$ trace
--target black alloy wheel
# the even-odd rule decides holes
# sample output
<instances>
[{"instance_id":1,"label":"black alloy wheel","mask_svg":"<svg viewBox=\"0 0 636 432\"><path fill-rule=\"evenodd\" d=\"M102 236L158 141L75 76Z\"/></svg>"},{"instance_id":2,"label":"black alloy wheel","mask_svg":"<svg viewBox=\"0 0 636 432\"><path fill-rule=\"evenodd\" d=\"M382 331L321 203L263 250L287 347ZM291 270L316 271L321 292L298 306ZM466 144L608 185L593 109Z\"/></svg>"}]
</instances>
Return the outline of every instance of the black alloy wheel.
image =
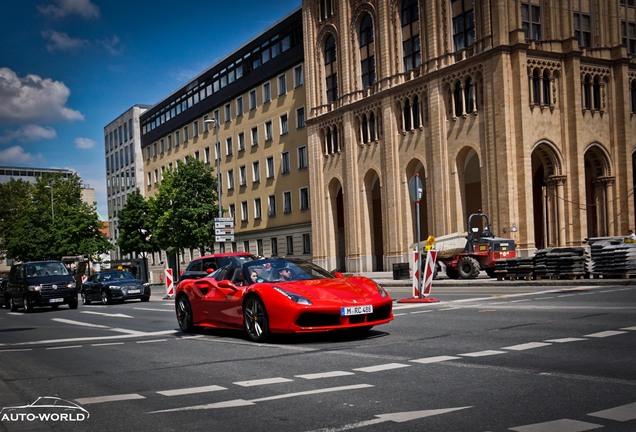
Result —
<instances>
[{"instance_id":1,"label":"black alloy wheel","mask_svg":"<svg viewBox=\"0 0 636 432\"><path fill-rule=\"evenodd\" d=\"M33 307L31 303L29 301L26 295L25 297L24 295L23 300L24 313L29 313L33 312Z\"/></svg>"},{"instance_id":2,"label":"black alloy wheel","mask_svg":"<svg viewBox=\"0 0 636 432\"><path fill-rule=\"evenodd\" d=\"M267 313L264 305L262 301L259 297L252 295L246 299L243 310L244 312L244 325L250 339L256 342L263 342L269 338L270 334Z\"/></svg>"},{"instance_id":3,"label":"black alloy wheel","mask_svg":"<svg viewBox=\"0 0 636 432\"><path fill-rule=\"evenodd\" d=\"M104 305L108 305L110 302L109 296L106 290L103 290L101 293L101 298L102 302Z\"/></svg>"},{"instance_id":4,"label":"black alloy wheel","mask_svg":"<svg viewBox=\"0 0 636 432\"><path fill-rule=\"evenodd\" d=\"M185 294L181 294L177 300L176 305L176 311L177 319L180 329L184 332L189 333L194 331L192 308L188 298Z\"/></svg>"},{"instance_id":5,"label":"black alloy wheel","mask_svg":"<svg viewBox=\"0 0 636 432\"><path fill-rule=\"evenodd\" d=\"M13 312L14 312L18 311L18 307L16 303L15 304L15 300L11 297L9 303L10 307L10 311Z\"/></svg>"}]
</instances>

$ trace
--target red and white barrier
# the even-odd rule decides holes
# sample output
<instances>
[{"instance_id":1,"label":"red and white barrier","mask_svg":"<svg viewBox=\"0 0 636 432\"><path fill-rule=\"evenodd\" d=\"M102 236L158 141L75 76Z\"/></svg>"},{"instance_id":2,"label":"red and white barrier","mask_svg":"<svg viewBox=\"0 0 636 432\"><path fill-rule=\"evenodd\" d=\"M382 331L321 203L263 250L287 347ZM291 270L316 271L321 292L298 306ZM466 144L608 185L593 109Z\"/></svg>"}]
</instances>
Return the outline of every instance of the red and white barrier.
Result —
<instances>
[{"instance_id":1,"label":"red and white barrier","mask_svg":"<svg viewBox=\"0 0 636 432\"><path fill-rule=\"evenodd\" d=\"M172 269L167 268L169 269L165 269L166 293L168 295L166 296L171 298L174 297L174 288L172 270Z\"/></svg>"},{"instance_id":2,"label":"red and white barrier","mask_svg":"<svg viewBox=\"0 0 636 432\"><path fill-rule=\"evenodd\" d=\"M414 266L412 274L413 276L413 298L400 299L397 303L435 303L440 301L430 296L435 269L437 250L431 249L426 253L426 257L424 273L424 281L421 280L420 264L421 254L416 250L414 251L413 260ZM422 291L421 296L419 290L420 288Z\"/></svg>"}]
</instances>

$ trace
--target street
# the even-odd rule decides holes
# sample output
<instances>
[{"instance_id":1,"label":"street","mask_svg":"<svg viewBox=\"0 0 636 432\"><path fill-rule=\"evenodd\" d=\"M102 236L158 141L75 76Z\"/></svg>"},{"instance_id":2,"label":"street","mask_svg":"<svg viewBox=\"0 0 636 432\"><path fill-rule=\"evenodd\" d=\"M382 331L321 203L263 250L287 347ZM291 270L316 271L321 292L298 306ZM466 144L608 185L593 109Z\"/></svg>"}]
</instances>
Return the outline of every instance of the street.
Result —
<instances>
[{"instance_id":1,"label":"street","mask_svg":"<svg viewBox=\"0 0 636 432\"><path fill-rule=\"evenodd\" d=\"M0 430L141 431L204 430L208 431L263 430L290 431L470 431L571 432L597 429L608 431L636 431L636 283L596 284L592 281L561 286L507 285L441 286L432 293L441 302L424 304L394 304L395 321L372 330L366 339L340 333L277 337L269 344L251 343L243 332L204 330L194 335L179 332L172 302L154 293L149 304L134 301L113 305L80 305L77 310L40 308L29 314L0 309L0 408L27 405L42 397L55 397L78 404L91 415L78 422L1 421ZM408 288L391 287L387 290L395 300L411 295Z\"/></svg>"}]
</instances>

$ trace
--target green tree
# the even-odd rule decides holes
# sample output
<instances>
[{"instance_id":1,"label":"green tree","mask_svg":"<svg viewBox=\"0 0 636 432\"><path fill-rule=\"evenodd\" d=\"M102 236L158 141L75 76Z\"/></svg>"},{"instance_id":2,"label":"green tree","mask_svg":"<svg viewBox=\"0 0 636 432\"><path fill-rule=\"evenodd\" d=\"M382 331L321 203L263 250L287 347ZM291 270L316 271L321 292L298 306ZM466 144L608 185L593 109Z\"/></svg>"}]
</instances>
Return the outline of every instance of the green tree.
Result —
<instances>
[{"instance_id":1,"label":"green tree","mask_svg":"<svg viewBox=\"0 0 636 432\"><path fill-rule=\"evenodd\" d=\"M119 213L118 227L119 235L117 242L123 255L135 253L140 256L146 257L148 253L154 252L159 250L155 236L153 235L150 202L143 197L138 189L128 196L125 204Z\"/></svg>"},{"instance_id":2,"label":"green tree","mask_svg":"<svg viewBox=\"0 0 636 432\"><path fill-rule=\"evenodd\" d=\"M83 255L92 256L107 252L111 247L109 241L100 231L103 225L98 216L94 206L84 203L81 198L82 183L77 174L67 178L55 173L38 178L34 184L13 180L5 184L0 191L6 199L1 217L3 244L7 256L18 260L59 259L63 256Z\"/></svg>"},{"instance_id":3,"label":"green tree","mask_svg":"<svg viewBox=\"0 0 636 432\"><path fill-rule=\"evenodd\" d=\"M179 164L177 169L172 169L165 172L164 177L159 186L157 194L150 199L150 206L152 210L154 226L153 233L158 240L159 247L170 252L178 251L182 252L188 249L199 249L201 254L212 250L214 242L214 215L217 208L217 181L212 169L201 161L189 157L186 162Z\"/></svg>"}]
</instances>

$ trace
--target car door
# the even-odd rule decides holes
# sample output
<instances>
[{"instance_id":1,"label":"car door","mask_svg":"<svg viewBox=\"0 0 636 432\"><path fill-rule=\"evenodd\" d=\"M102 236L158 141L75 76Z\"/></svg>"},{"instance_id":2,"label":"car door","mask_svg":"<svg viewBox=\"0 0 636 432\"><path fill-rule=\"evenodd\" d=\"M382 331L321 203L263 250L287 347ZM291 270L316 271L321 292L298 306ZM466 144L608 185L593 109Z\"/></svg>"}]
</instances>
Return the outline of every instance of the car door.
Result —
<instances>
[{"instance_id":1,"label":"car door","mask_svg":"<svg viewBox=\"0 0 636 432\"><path fill-rule=\"evenodd\" d=\"M99 278L100 273L95 273L86 280L83 285L83 290L87 298L93 301L99 301L100 299L98 290L96 290L97 279Z\"/></svg>"},{"instance_id":2,"label":"car door","mask_svg":"<svg viewBox=\"0 0 636 432\"><path fill-rule=\"evenodd\" d=\"M210 287L207 293L203 298L207 315L207 319L212 323L219 326L241 328L242 324L241 303L244 287L238 287L228 282L232 279L234 271L240 271L240 269L235 269L231 264L222 268L222 271L216 272L214 277L201 279L201 282L207 282Z\"/></svg>"}]
</instances>

